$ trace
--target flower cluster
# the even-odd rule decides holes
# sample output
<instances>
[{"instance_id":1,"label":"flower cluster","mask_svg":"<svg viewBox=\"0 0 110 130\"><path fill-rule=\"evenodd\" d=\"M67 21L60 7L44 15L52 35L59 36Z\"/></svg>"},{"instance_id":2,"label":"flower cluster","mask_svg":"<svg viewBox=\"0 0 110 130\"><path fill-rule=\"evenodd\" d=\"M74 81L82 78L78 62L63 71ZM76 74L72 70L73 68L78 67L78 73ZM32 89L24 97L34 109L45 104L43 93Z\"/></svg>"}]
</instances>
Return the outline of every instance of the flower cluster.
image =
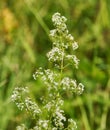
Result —
<instances>
[{"instance_id":1,"label":"flower cluster","mask_svg":"<svg viewBox=\"0 0 110 130\"><path fill-rule=\"evenodd\" d=\"M68 119L68 130L75 130L77 127L76 122L72 119Z\"/></svg>"},{"instance_id":2,"label":"flower cluster","mask_svg":"<svg viewBox=\"0 0 110 130\"><path fill-rule=\"evenodd\" d=\"M79 59L74 55L73 54L71 55L67 53L69 49L71 49L72 47L73 51L77 49L78 47L78 46L77 42L74 41L74 37L71 34L70 35L68 30L66 24L67 19L63 16L60 15L60 13L55 13L52 18L53 24L54 22L55 29L51 30L50 32L50 36L53 42L53 47L51 51L47 53L48 60L55 63L60 63L58 62L62 61L62 59L66 60L67 62L71 62L70 61L74 63L75 67L78 68Z\"/></svg>"},{"instance_id":3,"label":"flower cluster","mask_svg":"<svg viewBox=\"0 0 110 130\"><path fill-rule=\"evenodd\" d=\"M38 106L35 102L30 99L32 98L30 98L26 95L30 92L29 91L27 87L16 87L14 91L13 92L12 96L11 97L12 101L15 102L15 103L20 110L23 110L24 109L28 112L34 117L40 114L41 112L40 108Z\"/></svg>"},{"instance_id":4,"label":"flower cluster","mask_svg":"<svg viewBox=\"0 0 110 130\"><path fill-rule=\"evenodd\" d=\"M82 93L84 90L84 85L81 83L77 84L76 81L76 80L71 79L68 77L64 77L61 82L62 88L64 90L68 90L72 92L74 92L78 94L82 94Z\"/></svg>"},{"instance_id":5,"label":"flower cluster","mask_svg":"<svg viewBox=\"0 0 110 130\"><path fill-rule=\"evenodd\" d=\"M54 124L55 122L55 127L58 128L62 129L63 127L64 129L64 122L66 121L66 117L64 115L64 111L62 110L58 107L57 108L53 114L54 119L53 120Z\"/></svg>"},{"instance_id":6,"label":"flower cluster","mask_svg":"<svg viewBox=\"0 0 110 130\"><path fill-rule=\"evenodd\" d=\"M61 61L64 56L64 52L62 52L62 50L60 48L56 47L54 47L51 51L47 53L47 58L48 56L49 61L55 61L53 62L60 61Z\"/></svg>"},{"instance_id":7,"label":"flower cluster","mask_svg":"<svg viewBox=\"0 0 110 130\"><path fill-rule=\"evenodd\" d=\"M57 101L53 98L52 100L47 102L48 103L45 103L44 109L47 109L48 112L54 109L54 110L59 108L59 106L62 106L64 102L61 98L57 97ZM58 96L58 95L57 94L57 96ZM51 96L51 98L52 98L52 97Z\"/></svg>"},{"instance_id":8,"label":"flower cluster","mask_svg":"<svg viewBox=\"0 0 110 130\"><path fill-rule=\"evenodd\" d=\"M40 77L45 85L47 86L49 91L54 89L55 90L59 89L58 88L58 84L57 79L58 81L59 74L54 72L51 70L50 69L44 70L40 67L33 75L34 79L36 80L37 77Z\"/></svg>"},{"instance_id":9,"label":"flower cluster","mask_svg":"<svg viewBox=\"0 0 110 130\"><path fill-rule=\"evenodd\" d=\"M53 119L52 122L54 125L54 127L50 128L53 130L64 129L64 124L66 122L68 122L68 127L66 128L65 129L70 130L74 130L77 128L76 123L74 120L70 119L66 119L64 112L61 108L64 102L61 97L60 90L63 91L68 91L73 92L77 94L82 94L82 93L84 90L84 85L81 83L77 83L77 81L72 79L71 78L62 76L62 72L64 71L65 66L67 66L66 63L69 64L73 63L75 66L75 68L78 68L79 60L76 56L77 55L71 54L69 54L69 49L72 49L74 54L74 51L78 48L78 46L77 42L74 41L74 37L70 34L65 23L67 20L65 17L60 15L60 13L55 13L52 18L53 23L56 28L50 31L50 36L52 40L53 44L53 48L47 53L47 56L49 61L55 63L52 65L56 66L58 64L61 71L58 71L60 72L54 70L54 71L49 69L45 70L44 70L40 67L33 75L35 81L39 76L48 89L48 99L50 100L46 100L44 104L44 109L46 109L52 118ZM52 90L54 91L51 91Z\"/></svg>"},{"instance_id":10,"label":"flower cluster","mask_svg":"<svg viewBox=\"0 0 110 130\"><path fill-rule=\"evenodd\" d=\"M78 68L79 60L75 55L67 55L66 54L65 59L71 63L72 62L74 62L75 67Z\"/></svg>"},{"instance_id":11,"label":"flower cluster","mask_svg":"<svg viewBox=\"0 0 110 130\"><path fill-rule=\"evenodd\" d=\"M49 127L49 120L45 120L39 119L36 126L32 129L35 130L50 130L48 129Z\"/></svg>"},{"instance_id":12,"label":"flower cluster","mask_svg":"<svg viewBox=\"0 0 110 130\"><path fill-rule=\"evenodd\" d=\"M62 96L62 91L68 91L73 92L77 94L81 94L84 90L84 85L81 83L77 83L77 81L71 78L64 75L63 74L65 70L64 70L67 66L71 64L73 65L74 63L75 68L78 68L79 60L74 53L78 46L77 42L74 41L74 37L70 34L67 28L66 23L67 19L59 13L55 13L52 17L52 21L55 27L56 28L50 31L50 36L52 40L53 44L53 48L47 53L48 60L53 63L53 69L43 69L40 67L33 75L33 77L36 81L39 77L43 82L42 82L45 86L46 91L47 89L46 98L45 96L40 98L41 100L41 106L38 106L35 101L34 103L27 95L29 92L27 87L23 88L16 87L14 91L11 98L13 102L15 102L17 106L20 110L26 109L36 120L36 125L30 130L75 130L77 127L76 123L73 119L69 119L65 116L64 111L62 108L63 104L64 106L63 94ZM24 125L22 125L17 127L17 130L23 130L25 129ZM72 48L72 54L69 53ZM56 69L56 66L58 66L58 69Z\"/></svg>"},{"instance_id":13,"label":"flower cluster","mask_svg":"<svg viewBox=\"0 0 110 130\"><path fill-rule=\"evenodd\" d=\"M21 110L23 110L25 105L24 106L24 102L22 102L23 97L22 99L22 97L29 93L28 88L26 87L21 88L23 87L16 87L13 92L12 97L11 95L11 100L16 103L17 107Z\"/></svg>"},{"instance_id":14,"label":"flower cluster","mask_svg":"<svg viewBox=\"0 0 110 130\"><path fill-rule=\"evenodd\" d=\"M24 124L22 124L18 126L17 125L16 130L26 130L26 128Z\"/></svg>"}]
</instances>

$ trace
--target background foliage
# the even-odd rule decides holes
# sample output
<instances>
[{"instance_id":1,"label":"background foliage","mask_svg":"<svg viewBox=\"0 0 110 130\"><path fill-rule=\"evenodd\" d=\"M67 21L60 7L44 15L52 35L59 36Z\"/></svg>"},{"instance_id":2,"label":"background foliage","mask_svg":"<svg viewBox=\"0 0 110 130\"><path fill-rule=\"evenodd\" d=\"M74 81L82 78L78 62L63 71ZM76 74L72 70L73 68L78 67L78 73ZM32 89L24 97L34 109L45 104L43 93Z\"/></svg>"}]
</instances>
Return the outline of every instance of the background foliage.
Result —
<instances>
[{"instance_id":1,"label":"background foliage","mask_svg":"<svg viewBox=\"0 0 110 130\"><path fill-rule=\"evenodd\" d=\"M40 66L47 67L47 59L45 55L51 46L51 42L48 36L49 30L53 28L51 20L52 13L59 12L63 15L68 18L67 24L70 31L78 42L79 44L79 48L77 54L81 60L80 65L78 70L74 70L71 72L68 70L67 72L75 77L85 85L85 91L82 96L77 96L65 95L65 100L66 100L64 108L66 112L67 116L69 116L76 120L78 124L78 130L110 130L110 0L60 0L56 1L48 0L21 0L17 1L13 0L1 0L0 3L0 130L14 130L18 124L23 122L30 126L34 123L29 121L29 117L24 112L20 112L12 102L11 104L10 97L15 86L29 86L32 94L32 97L38 100L45 90L43 88L38 81L33 81L32 75L36 68Z\"/></svg>"}]
</instances>

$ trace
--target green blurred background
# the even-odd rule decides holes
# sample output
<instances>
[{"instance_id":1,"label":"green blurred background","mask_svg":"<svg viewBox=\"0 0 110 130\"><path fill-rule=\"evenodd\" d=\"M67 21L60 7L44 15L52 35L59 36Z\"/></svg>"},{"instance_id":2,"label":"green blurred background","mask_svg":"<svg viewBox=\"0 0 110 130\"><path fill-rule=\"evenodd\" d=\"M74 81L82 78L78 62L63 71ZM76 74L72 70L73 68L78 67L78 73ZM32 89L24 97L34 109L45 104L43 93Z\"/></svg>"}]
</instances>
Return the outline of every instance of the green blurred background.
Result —
<instances>
[{"instance_id":1,"label":"green blurred background","mask_svg":"<svg viewBox=\"0 0 110 130\"><path fill-rule=\"evenodd\" d=\"M65 100L66 100L64 108L67 116L75 119L78 125L78 130L110 130L110 0L21 0L17 1L13 0L0 0L0 130L15 130L16 126L21 123L25 123L28 127L32 126L32 120L27 116L25 112L19 111L15 105L10 100L11 95L13 90L16 86L29 86L31 89L31 94L33 98L39 99L42 95L44 91L39 82L33 80L32 75L38 66L47 67L48 62L45 54L50 50L51 46L51 42L48 36L50 29L54 29L51 21L51 17L55 12L59 12L63 15L68 18L67 24L68 28L76 40L79 44L79 48L76 53L80 60L79 70L73 71L68 71L71 75L75 75L76 79L81 82L85 85L85 89L84 93L80 96L65 96Z\"/></svg>"}]
</instances>

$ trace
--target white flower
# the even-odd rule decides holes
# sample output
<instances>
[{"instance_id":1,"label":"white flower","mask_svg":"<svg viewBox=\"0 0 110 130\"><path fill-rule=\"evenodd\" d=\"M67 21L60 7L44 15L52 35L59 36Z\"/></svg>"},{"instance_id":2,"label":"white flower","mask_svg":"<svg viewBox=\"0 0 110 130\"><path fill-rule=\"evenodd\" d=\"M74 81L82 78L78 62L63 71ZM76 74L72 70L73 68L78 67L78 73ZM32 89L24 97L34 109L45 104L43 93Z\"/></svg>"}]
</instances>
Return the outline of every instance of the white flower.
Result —
<instances>
[{"instance_id":1,"label":"white flower","mask_svg":"<svg viewBox=\"0 0 110 130\"><path fill-rule=\"evenodd\" d=\"M66 36L67 40L72 41L74 40L74 37L70 34L69 34Z\"/></svg>"},{"instance_id":2,"label":"white flower","mask_svg":"<svg viewBox=\"0 0 110 130\"><path fill-rule=\"evenodd\" d=\"M75 65L75 67L78 68L78 65L80 60L74 55L73 54L73 58Z\"/></svg>"},{"instance_id":3,"label":"white flower","mask_svg":"<svg viewBox=\"0 0 110 130\"><path fill-rule=\"evenodd\" d=\"M26 128L24 124L20 124L22 125L16 127L16 130L25 130Z\"/></svg>"},{"instance_id":4,"label":"white flower","mask_svg":"<svg viewBox=\"0 0 110 130\"><path fill-rule=\"evenodd\" d=\"M22 111L24 108L24 103L16 103L17 107Z\"/></svg>"},{"instance_id":5,"label":"white flower","mask_svg":"<svg viewBox=\"0 0 110 130\"><path fill-rule=\"evenodd\" d=\"M67 77L63 78L63 80L61 82L62 86L63 84L63 89L65 90L69 88L70 88L70 79Z\"/></svg>"},{"instance_id":6,"label":"white flower","mask_svg":"<svg viewBox=\"0 0 110 130\"><path fill-rule=\"evenodd\" d=\"M61 16L61 14L57 12L58 13L56 13L52 16L52 20L55 25L61 25L61 24L66 22L68 20L63 16Z\"/></svg>"},{"instance_id":7,"label":"white flower","mask_svg":"<svg viewBox=\"0 0 110 130\"><path fill-rule=\"evenodd\" d=\"M72 119L68 119L69 127L68 125L69 130L73 130L77 129L77 127L76 122Z\"/></svg>"},{"instance_id":8,"label":"white flower","mask_svg":"<svg viewBox=\"0 0 110 130\"><path fill-rule=\"evenodd\" d=\"M20 97L18 92L13 92L12 97L11 95L11 99L13 102L17 100L15 99L19 99Z\"/></svg>"},{"instance_id":9,"label":"white flower","mask_svg":"<svg viewBox=\"0 0 110 130\"><path fill-rule=\"evenodd\" d=\"M47 56L50 62L51 61L56 62L57 61L61 61L64 56L64 52L60 49L58 47L54 47L51 51L47 53Z\"/></svg>"},{"instance_id":10,"label":"white flower","mask_svg":"<svg viewBox=\"0 0 110 130\"><path fill-rule=\"evenodd\" d=\"M59 130L55 127L53 128L51 129L53 130Z\"/></svg>"},{"instance_id":11,"label":"white flower","mask_svg":"<svg viewBox=\"0 0 110 130\"><path fill-rule=\"evenodd\" d=\"M37 116L36 115L41 113L41 111L37 104L35 102L31 101L31 99L30 98L26 98L25 100L25 104L27 109L27 111L31 112L33 115L33 116Z\"/></svg>"},{"instance_id":12,"label":"white flower","mask_svg":"<svg viewBox=\"0 0 110 130\"><path fill-rule=\"evenodd\" d=\"M39 120L39 123L38 123L40 127L41 128L45 128L45 130L49 129L48 128L48 126L49 120Z\"/></svg>"},{"instance_id":13,"label":"white flower","mask_svg":"<svg viewBox=\"0 0 110 130\"><path fill-rule=\"evenodd\" d=\"M67 20L67 18L63 16L61 17L63 22L66 22Z\"/></svg>"},{"instance_id":14,"label":"white flower","mask_svg":"<svg viewBox=\"0 0 110 130\"><path fill-rule=\"evenodd\" d=\"M43 75L42 68L41 66L38 70L37 68L37 70L33 75L33 77L36 81L36 78Z\"/></svg>"},{"instance_id":15,"label":"white flower","mask_svg":"<svg viewBox=\"0 0 110 130\"><path fill-rule=\"evenodd\" d=\"M68 77L64 77L61 82L61 84L63 88L63 90L70 90L74 91L76 88L77 87L76 80L71 79Z\"/></svg>"},{"instance_id":16,"label":"white flower","mask_svg":"<svg viewBox=\"0 0 110 130\"><path fill-rule=\"evenodd\" d=\"M77 84L76 80L71 79L68 77L64 77L61 82L62 88L64 90L69 90L78 94L82 94L82 93L84 90L84 85L81 83Z\"/></svg>"},{"instance_id":17,"label":"white flower","mask_svg":"<svg viewBox=\"0 0 110 130\"><path fill-rule=\"evenodd\" d=\"M82 94L84 90L84 85L81 83L79 83L77 89L77 94Z\"/></svg>"},{"instance_id":18,"label":"white flower","mask_svg":"<svg viewBox=\"0 0 110 130\"><path fill-rule=\"evenodd\" d=\"M77 41L76 43L75 41L72 45L73 50L76 50L78 47Z\"/></svg>"},{"instance_id":19,"label":"white flower","mask_svg":"<svg viewBox=\"0 0 110 130\"><path fill-rule=\"evenodd\" d=\"M66 59L71 61L74 62L75 67L78 68L79 60L75 55L66 55L65 57Z\"/></svg>"},{"instance_id":20,"label":"white flower","mask_svg":"<svg viewBox=\"0 0 110 130\"><path fill-rule=\"evenodd\" d=\"M56 35L57 30L55 29L51 30L50 31L50 36L53 37Z\"/></svg>"},{"instance_id":21,"label":"white flower","mask_svg":"<svg viewBox=\"0 0 110 130\"><path fill-rule=\"evenodd\" d=\"M52 20L55 24L59 24L60 21L60 25L61 24L60 20L61 22L60 17L61 16L60 13L56 12L58 13L56 13L52 16Z\"/></svg>"},{"instance_id":22,"label":"white flower","mask_svg":"<svg viewBox=\"0 0 110 130\"><path fill-rule=\"evenodd\" d=\"M13 102L17 102L16 101L21 99L22 93L24 93L24 94L29 92L28 87L16 87L13 92L12 97L11 95L11 99Z\"/></svg>"},{"instance_id":23,"label":"white flower","mask_svg":"<svg viewBox=\"0 0 110 130\"><path fill-rule=\"evenodd\" d=\"M64 128L62 127L64 127L64 123L61 121L66 121L66 117L63 115L64 113L63 109L62 111L58 106L55 111L55 113L53 113L54 121L56 127Z\"/></svg>"}]
</instances>

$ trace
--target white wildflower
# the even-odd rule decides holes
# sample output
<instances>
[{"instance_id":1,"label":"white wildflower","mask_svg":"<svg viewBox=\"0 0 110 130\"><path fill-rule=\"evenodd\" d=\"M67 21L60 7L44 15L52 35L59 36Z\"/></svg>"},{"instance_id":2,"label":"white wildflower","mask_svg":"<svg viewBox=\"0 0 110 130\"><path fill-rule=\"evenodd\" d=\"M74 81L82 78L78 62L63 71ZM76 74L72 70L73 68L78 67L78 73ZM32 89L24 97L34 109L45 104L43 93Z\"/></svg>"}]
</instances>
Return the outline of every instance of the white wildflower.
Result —
<instances>
[{"instance_id":1,"label":"white wildflower","mask_svg":"<svg viewBox=\"0 0 110 130\"><path fill-rule=\"evenodd\" d=\"M25 103L27 110L28 111L32 113L34 117L39 114L41 113L41 111L37 104L35 102L31 101L31 99L30 98L26 98L25 101Z\"/></svg>"},{"instance_id":2,"label":"white wildflower","mask_svg":"<svg viewBox=\"0 0 110 130\"><path fill-rule=\"evenodd\" d=\"M23 93L26 94L29 92L28 87L16 87L14 90L12 95L11 98L12 101L15 102L18 100L19 101L20 100Z\"/></svg>"},{"instance_id":3,"label":"white wildflower","mask_svg":"<svg viewBox=\"0 0 110 130\"><path fill-rule=\"evenodd\" d=\"M75 64L74 64L76 68L78 68L79 62L80 61L74 54L73 56L73 60Z\"/></svg>"},{"instance_id":4,"label":"white wildflower","mask_svg":"<svg viewBox=\"0 0 110 130\"><path fill-rule=\"evenodd\" d=\"M78 94L82 94L82 93L84 90L84 85L81 83L77 84L76 81L76 80L71 79L68 77L64 77L61 82L62 88L64 90L69 90Z\"/></svg>"},{"instance_id":5,"label":"white wildflower","mask_svg":"<svg viewBox=\"0 0 110 130\"><path fill-rule=\"evenodd\" d=\"M58 130L57 127L53 127L55 128L52 128L52 130Z\"/></svg>"},{"instance_id":6,"label":"white wildflower","mask_svg":"<svg viewBox=\"0 0 110 130\"><path fill-rule=\"evenodd\" d=\"M71 62L74 62L75 67L78 68L79 62L80 60L74 55L66 55L65 58Z\"/></svg>"},{"instance_id":7,"label":"white wildflower","mask_svg":"<svg viewBox=\"0 0 110 130\"><path fill-rule=\"evenodd\" d=\"M64 104L64 102L62 99L62 90L65 94L66 91L71 92L73 92L77 94L81 94L84 90L84 85L81 83L77 83L74 79L67 77L62 77L66 74L63 75L63 69L65 69L68 65L72 63L72 65L74 64L76 68L78 68L79 60L76 56L77 55L69 54L69 52L71 49L75 50L79 47L78 46L77 42L74 41L74 37L70 34L65 23L66 23L67 19L59 13L57 12L52 16L52 20L55 27L55 29L51 30L50 33L50 37L53 43L53 47L47 54L48 60L53 63L54 67L56 67L54 71L50 69L43 70L41 67L38 69L36 71L33 75L33 77L36 81L36 78L41 78L41 79L46 87L45 95L40 98L42 103L41 107L27 95L29 91L27 87L20 87L15 88L11 97L12 101L16 104L19 109L21 110L25 109L27 112L31 114L32 118L34 117L35 121L36 121L36 125L29 129L36 130L75 130L77 127L76 122L72 119L68 119L68 122L64 114L64 110L61 109ZM23 130L28 129L23 125L17 127L17 130ZM57 67L57 71L56 70Z\"/></svg>"},{"instance_id":8,"label":"white wildflower","mask_svg":"<svg viewBox=\"0 0 110 130\"><path fill-rule=\"evenodd\" d=\"M16 130L26 130L26 128L24 124L20 124L22 125L16 127Z\"/></svg>"},{"instance_id":9,"label":"white wildflower","mask_svg":"<svg viewBox=\"0 0 110 130\"><path fill-rule=\"evenodd\" d=\"M56 35L57 30L55 29L51 30L50 31L50 36L53 37Z\"/></svg>"},{"instance_id":10,"label":"white wildflower","mask_svg":"<svg viewBox=\"0 0 110 130\"><path fill-rule=\"evenodd\" d=\"M84 85L81 83L79 83L77 89L77 94L82 94L84 90Z\"/></svg>"},{"instance_id":11,"label":"white wildflower","mask_svg":"<svg viewBox=\"0 0 110 130\"><path fill-rule=\"evenodd\" d=\"M74 40L74 37L70 34L69 33L66 37L67 40L72 41Z\"/></svg>"},{"instance_id":12,"label":"white wildflower","mask_svg":"<svg viewBox=\"0 0 110 130\"><path fill-rule=\"evenodd\" d=\"M33 77L36 81L36 77L37 79L38 77L43 75L42 68L41 66L38 70L37 68L37 70L33 75Z\"/></svg>"},{"instance_id":13,"label":"white wildflower","mask_svg":"<svg viewBox=\"0 0 110 130\"><path fill-rule=\"evenodd\" d=\"M76 50L78 47L77 41L76 43L75 41L72 45L73 50Z\"/></svg>"},{"instance_id":14,"label":"white wildflower","mask_svg":"<svg viewBox=\"0 0 110 130\"><path fill-rule=\"evenodd\" d=\"M25 104L22 102L17 102L16 104L19 110L20 108L21 112L24 108Z\"/></svg>"},{"instance_id":15,"label":"white wildflower","mask_svg":"<svg viewBox=\"0 0 110 130\"><path fill-rule=\"evenodd\" d=\"M48 60L51 61L56 62L57 61L61 61L65 54L64 53L62 50L56 47L54 47L51 51L47 53Z\"/></svg>"},{"instance_id":16,"label":"white wildflower","mask_svg":"<svg viewBox=\"0 0 110 130\"><path fill-rule=\"evenodd\" d=\"M68 20L63 16L61 16L61 14L57 12L58 13L56 13L52 16L52 20L55 25L61 25L61 24L66 22Z\"/></svg>"},{"instance_id":17,"label":"white wildflower","mask_svg":"<svg viewBox=\"0 0 110 130\"><path fill-rule=\"evenodd\" d=\"M71 79L68 77L64 77L61 82L61 84L63 88L63 90L75 90L77 86L76 81L76 80Z\"/></svg>"},{"instance_id":18,"label":"white wildflower","mask_svg":"<svg viewBox=\"0 0 110 130\"><path fill-rule=\"evenodd\" d=\"M49 120L41 120L41 118L38 122L39 127L41 128L45 128L45 130L48 130L48 124L49 126L48 122L49 124Z\"/></svg>"},{"instance_id":19,"label":"white wildflower","mask_svg":"<svg viewBox=\"0 0 110 130\"><path fill-rule=\"evenodd\" d=\"M68 130L73 130L77 129L77 127L76 122L72 119L68 119L69 127L68 125Z\"/></svg>"},{"instance_id":20,"label":"white wildflower","mask_svg":"<svg viewBox=\"0 0 110 130\"><path fill-rule=\"evenodd\" d=\"M63 128L64 126L63 122L66 121L66 117L63 115L64 113L63 109L62 111L58 106L55 111L55 113L53 113L54 121L56 127L58 127Z\"/></svg>"}]
</instances>

